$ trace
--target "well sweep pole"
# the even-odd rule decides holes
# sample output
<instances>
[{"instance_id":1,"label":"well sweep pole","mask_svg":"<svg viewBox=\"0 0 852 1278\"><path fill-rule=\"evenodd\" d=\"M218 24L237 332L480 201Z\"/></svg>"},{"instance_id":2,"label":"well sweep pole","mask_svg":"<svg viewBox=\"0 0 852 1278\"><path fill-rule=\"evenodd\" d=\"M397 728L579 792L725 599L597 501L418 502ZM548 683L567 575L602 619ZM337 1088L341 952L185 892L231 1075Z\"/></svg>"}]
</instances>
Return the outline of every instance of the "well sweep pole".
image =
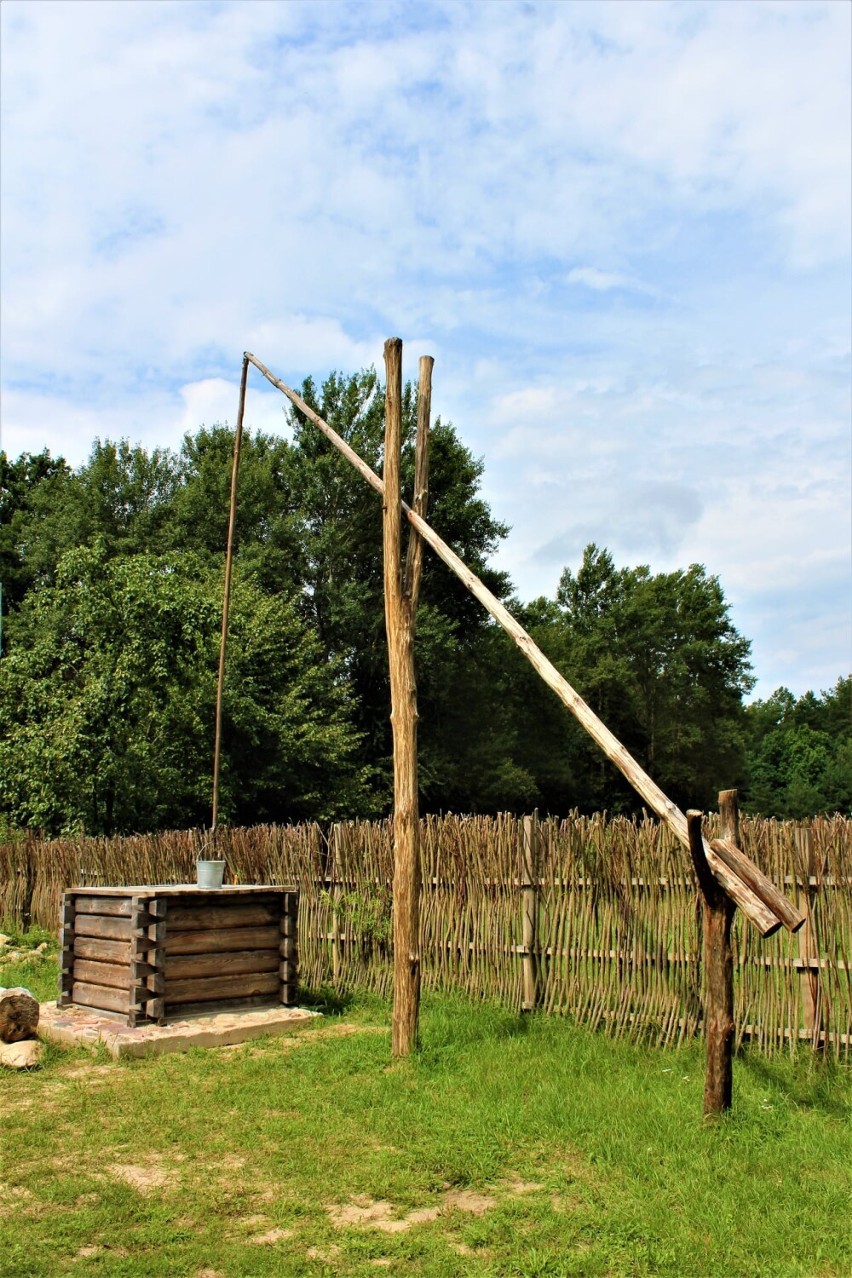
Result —
<instances>
[{"instance_id":1,"label":"well sweep pole","mask_svg":"<svg viewBox=\"0 0 852 1278\"><path fill-rule=\"evenodd\" d=\"M232 467L229 518L225 570L225 575L216 704L211 831L214 840L218 824L218 812L223 694L230 601L234 535L235 529L237 485L246 394L249 357L246 353L243 359Z\"/></svg>"},{"instance_id":2,"label":"well sweep pole","mask_svg":"<svg viewBox=\"0 0 852 1278\"><path fill-rule=\"evenodd\" d=\"M410 524L509 635L543 679L586 730L603 752L625 777L649 807L673 832L686 849L690 846L686 817L645 772L638 763L539 649L530 636L486 586L463 562L421 516L402 502L401 507ZM730 896L765 937L780 929L781 920L703 840L704 852L714 874ZM245 357L315 425L379 494L384 494L383 482L346 442L294 391L278 378L254 355L247 352Z\"/></svg>"}]
</instances>

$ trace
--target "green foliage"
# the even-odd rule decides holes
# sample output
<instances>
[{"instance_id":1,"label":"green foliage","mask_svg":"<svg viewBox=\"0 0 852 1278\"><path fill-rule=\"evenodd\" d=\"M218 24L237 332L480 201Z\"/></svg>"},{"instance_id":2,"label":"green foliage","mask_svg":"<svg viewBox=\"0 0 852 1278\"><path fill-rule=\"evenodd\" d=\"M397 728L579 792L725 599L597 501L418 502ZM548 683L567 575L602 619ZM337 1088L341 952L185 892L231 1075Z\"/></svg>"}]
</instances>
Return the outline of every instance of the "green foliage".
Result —
<instances>
[{"instance_id":1,"label":"green foliage","mask_svg":"<svg viewBox=\"0 0 852 1278\"><path fill-rule=\"evenodd\" d=\"M699 565L671 573L652 574L647 566L616 568L610 552L588 545L576 576L566 568L555 601L537 600L525 616L534 638L599 716L670 796L683 805L710 806L720 788L738 784L744 765L742 694L750 688L749 643L733 628L720 582ZM533 754L533 774L547 778L541 794L546 805L560 811L575 805L584 810L630 811L639 805L635 795L579 727L544 703L533 676L517 681L523 702L542 716Z\"/></svg>"},{"instance_id":2,"label":"green foliage","mask_svg":"<svg viewBox=\"0 0 852 1278\"><path fill-rule=\"evenodd\" d=\"M819 813L852 812L852 677L840 678L835 687L818 697L810 691L797 700L787 688L780 688L765 701L757 701L747 708L747 724L749 741L749 775L745 795L747 810L778 817L803 818Z\"/></svg>"},{"instance_id":3,"label":"green foliage","mask_svg":"<svg viewBox=\"0 0 852 1278\"><path fill-rule=\"evenodd\" d=\"M204 824L209 808L221 579L192 554L110 556L100 541L95 547L70 551L58 563L55 584L32 589L15 620L10 653L0 663L0 800L14 822L50 832L106 833ZM222 815L242 821L338 814L363 801L363 784L353 757L358 742L347 717L345 679L324 660L292 607L282 597L268 597L249 582L236 584L226 712Z\"/></svg>"},{"instance_id":4,"label":"green foliage","mask_svg":"<svg viewBox=\"0 0 852 1278\"><path fill-rule=\"evenodd\" d=\"M10 461L0 452L0 569L4 586L4 654L0 667L0 827L113 832L206 821L209 804L216 661L233 443L232 429L216 425L186 435L179 453L97 440L86 464L75 471L46 453ZM242 442L235 543L235 582L226 694L221 813L240 821L372 816L390 808L392 786L390 710L383 600L381 502L314 426L294 409L282 410L282 436L247 432ZM512 606L556 665L661 786L680 804L711 806L719 789L748 781L751 807L793 816L850 805L849 683L823 701L809 693L791 710L773 699L743 715L742 698L751 686L748 641L734 630L720 583L701 566L654 575L647 566L616 567L609 552L591 545L577 573L565 569L555 599ZM639 805L632 791L449 570L426 553L416 639L421 803L424 810L633 810ZM499 597L510 602L511 582L488 562L506 532L480 496L482 464L464 447L452 425L436 419L430 445L430 522ZM374 369L302 384L302 395L377 472L383 468L384 393ZM403 396L402 494L411 497L417 394L409 384Z\"/></svg>"}]
</instances>

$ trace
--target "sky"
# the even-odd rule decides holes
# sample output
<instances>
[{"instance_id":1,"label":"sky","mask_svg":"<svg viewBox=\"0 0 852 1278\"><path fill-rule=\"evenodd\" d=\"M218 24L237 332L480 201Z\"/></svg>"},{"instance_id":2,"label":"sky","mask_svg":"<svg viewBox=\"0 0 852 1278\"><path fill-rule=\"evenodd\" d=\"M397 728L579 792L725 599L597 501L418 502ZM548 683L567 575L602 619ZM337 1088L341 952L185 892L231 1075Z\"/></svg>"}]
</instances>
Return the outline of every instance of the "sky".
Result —
<instances>
[{"instance_id":1,"label":"sky","mask_svg":"<svg viewBox=\"0 0 852 1278\"><path fill-rule=\"evenodd\" d=\"M737 629L751 639L756 695L828 689L852 668L852 211L852 5L845 0L615 0L537 3L302 0L2 0L0 7L0 417L7 456L47 449L79 466L98 437L178 449L184 432L235 418L242 351L251 350L288 384L381 364L384 339L403 338L406 376L416 377L418 356L434 355L433 406L484 464L483 495L511 531L498 556L522 600L554 594L563 568L578 569L586 543L608 547L618 564L669 571L699 562L720 579ZM252 428L285 433L284 399L253 372L246 418Z\"/></svg>"}]
</instances>

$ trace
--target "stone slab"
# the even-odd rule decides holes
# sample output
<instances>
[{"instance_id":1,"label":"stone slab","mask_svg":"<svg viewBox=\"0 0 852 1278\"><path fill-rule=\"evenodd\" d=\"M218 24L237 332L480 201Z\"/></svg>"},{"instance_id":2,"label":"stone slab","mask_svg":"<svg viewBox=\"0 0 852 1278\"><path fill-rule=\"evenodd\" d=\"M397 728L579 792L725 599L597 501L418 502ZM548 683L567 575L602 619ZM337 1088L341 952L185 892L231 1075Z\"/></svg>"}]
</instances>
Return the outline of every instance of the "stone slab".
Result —
<instances>
[{"instance_id":1,"label":"stone slab","mask_svg":"<svg viewBox=\"0 0 852 1278\"><path fill-rule=\"evenodd\" d=\"M183 1019L172 1019L166 1025L144 1024L134 1028L127 1027L123 1017L112 1019L102 1012L73 1005L59 1008L52 1002L40 1005L39 1036L63 1046L95 1048L101 1043L113 1058L138 1057L185 1050L195 1046L210 1047L229 1046L267 1035L289 1034L314 1021L322 1015L312 1010L280 1006L252 1007L222 1012L194 1014Z\"/></svg>"}]
</instances>

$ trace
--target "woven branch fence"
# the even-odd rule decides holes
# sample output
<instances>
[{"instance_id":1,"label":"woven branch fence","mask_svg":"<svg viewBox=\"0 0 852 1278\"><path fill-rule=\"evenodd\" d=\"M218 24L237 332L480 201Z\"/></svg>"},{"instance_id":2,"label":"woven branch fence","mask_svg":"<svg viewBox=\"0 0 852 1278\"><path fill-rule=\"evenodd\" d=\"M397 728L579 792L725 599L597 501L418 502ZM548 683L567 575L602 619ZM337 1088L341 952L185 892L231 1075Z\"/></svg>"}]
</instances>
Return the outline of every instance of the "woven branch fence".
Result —
<instances>
[{"instance_id":1,"label":"woven branch fence","mask_svg":"<svg viewBox=\"0 0 852 1278\"><path fill-rule=\"evenodd\" d=\"M696 1035L702 1024L701 904L689 857L666 829L653 820L573 816L563 821L509 817L428 817L423 822L422 952L424 985L563 1014L617 1036L672 1046ZM807 913L807 922L795 937L782 931L765 941L736 914L733 934L737 1041L749 1040L770 1054L802 1044L831 1049L843 1061L852 1059L852 820L837 816L800 824L742 818L742 850ZM300 976L304 986L365 987L386 995L392 986L392 824L385 822L339 824L326 833L317 825L219 830L218 847L235 882L295 883L300 891ZM26 840L0 846L0 917L11 923L56 927L61 893L71 885L149 884L194 881L194 863L205 835L200 830L108 839Z\"/></svg>"}]
</instances>

